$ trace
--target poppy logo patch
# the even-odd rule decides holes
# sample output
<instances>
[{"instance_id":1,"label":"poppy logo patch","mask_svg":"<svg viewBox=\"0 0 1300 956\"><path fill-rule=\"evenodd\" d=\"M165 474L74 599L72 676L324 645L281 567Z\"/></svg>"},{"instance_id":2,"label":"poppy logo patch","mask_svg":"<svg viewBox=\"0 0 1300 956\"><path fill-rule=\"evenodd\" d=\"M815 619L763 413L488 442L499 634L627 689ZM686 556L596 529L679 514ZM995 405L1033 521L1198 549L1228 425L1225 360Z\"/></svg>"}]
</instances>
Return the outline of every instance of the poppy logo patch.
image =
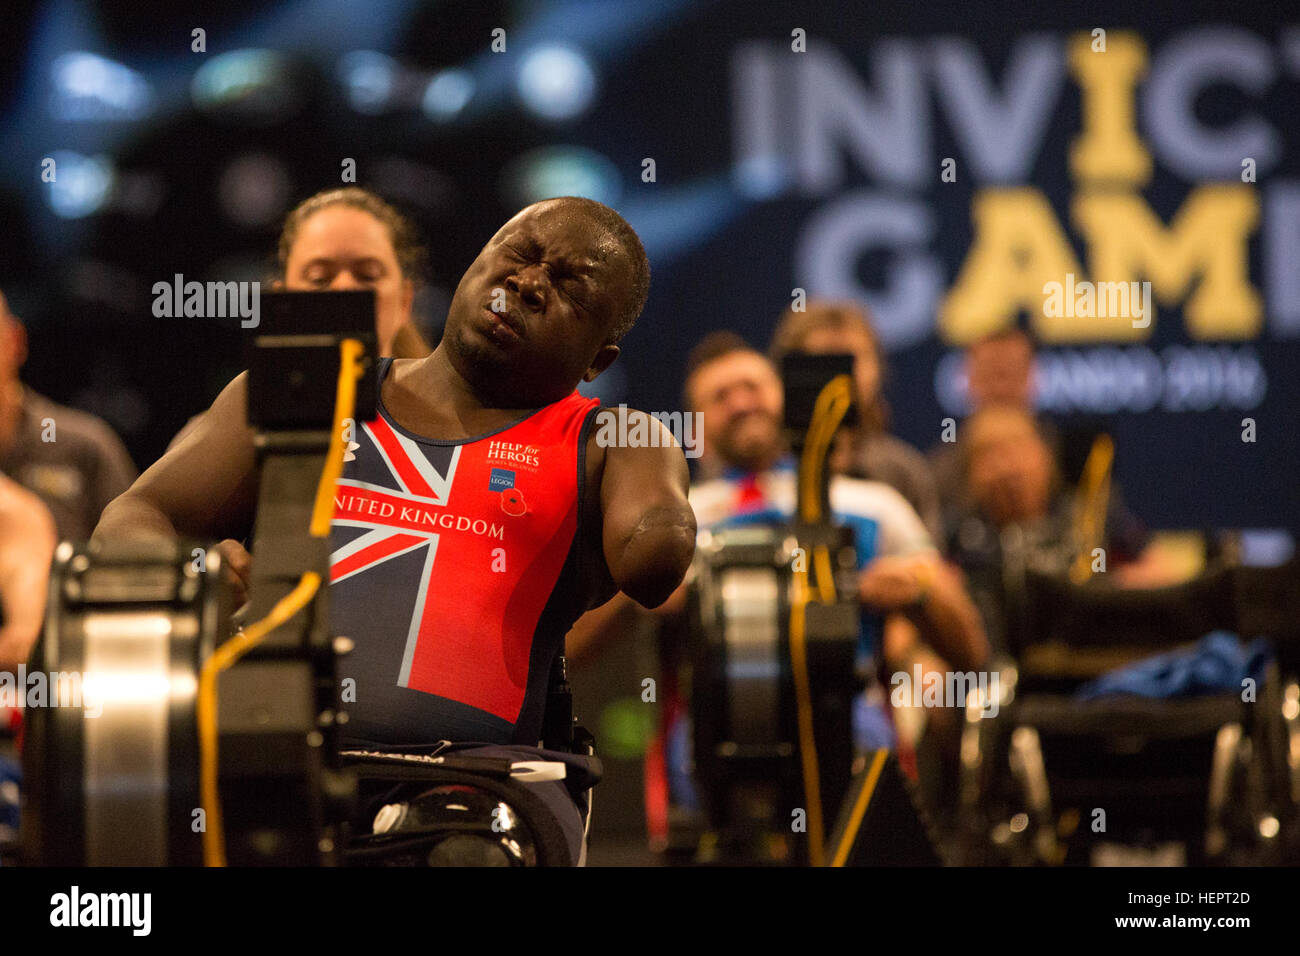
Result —
<instances>
[{"instance_id":1,"label":"poppy logo patch","mask_svg":"<svg viewBox=\"0 0 1300 956\"><path fill-rule=\"evenodd\" d=\"M519 516L525 514L527 510L527 506L518 488L511 488L501 492L501 507L504 512L512 516Z\"/></svg>"}]
</instances>

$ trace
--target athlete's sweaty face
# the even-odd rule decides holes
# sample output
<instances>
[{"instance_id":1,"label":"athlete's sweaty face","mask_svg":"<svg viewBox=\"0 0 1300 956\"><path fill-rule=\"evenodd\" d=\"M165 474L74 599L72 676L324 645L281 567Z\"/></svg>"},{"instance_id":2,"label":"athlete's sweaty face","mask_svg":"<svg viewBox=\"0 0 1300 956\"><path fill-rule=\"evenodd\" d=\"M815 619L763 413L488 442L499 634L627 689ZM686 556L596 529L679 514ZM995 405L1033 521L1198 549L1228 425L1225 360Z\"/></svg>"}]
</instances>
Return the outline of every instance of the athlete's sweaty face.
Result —
<instances>
[{"instance_id":1,"label":"athlete's sweaty face","mask_svg":"<svg viewBox=\"0 0 1300 956\"><path fill-rule=\"evenodd\" d=\"M583 380L590 381L613 361L619 351L610 336L633 293L633 263L614 237L575 204L547 200L526 208L506 223L488 243L463 276L453 297L443 338L460 373L476 387L522 408L542 405L564 398Z\"/></svg>"}]
</instances>

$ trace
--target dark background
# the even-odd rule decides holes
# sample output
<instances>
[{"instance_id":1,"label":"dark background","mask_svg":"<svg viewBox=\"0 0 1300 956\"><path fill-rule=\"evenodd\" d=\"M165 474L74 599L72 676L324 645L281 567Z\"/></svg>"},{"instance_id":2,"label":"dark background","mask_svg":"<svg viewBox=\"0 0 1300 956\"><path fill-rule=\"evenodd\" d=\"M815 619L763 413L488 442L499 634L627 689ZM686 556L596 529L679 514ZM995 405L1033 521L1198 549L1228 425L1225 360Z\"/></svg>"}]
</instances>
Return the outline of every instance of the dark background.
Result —
<instances>
[{"instance_id":1,"label":"dark background","mask_svg":"<svg viewBox=\"0 0 1300 956\"><path fill-rule=\"evenodd\" d=\"M757 197L737 186L735 124L739 101L731 73L738 47L749 39L789 49L791 29L805 28L810 50L833 52L874 96L880 52L896 42L920 51L937 38L959 38L977 47L990 81L998 89L1018 41L1042 33L1060 42L1095 27L1138 32L1154 60L1166 44L1203 25L1243 28L1273 51L1273 80L1259 91L1212 84L1196 102L1197 116L1209 127L1257 114L1280 136L1281 159L1258 175L1260 191L1300 178L1297 114L1300 43L1278 6L1036 2L1017 12L987 2L907 3L603 0L596 2L241 0L167 5L59 0L8 4L0 32L0 285L29 329L28 384L57 400L89 409L112 422L143 469L240 368L244 338L237 321L153 317L151 286L181 272L187 280L267 278L280 219L300 199L339 182L342 159L355 158L358 182L392 199L420 223L430 248L431 276L417 303L418 321L436 338L454 283L484 242L519 207L542 196L581 192L615 205L643 236L654 272L649 304L617 364L595 384L602 399L659 411L679 408L682 366L689 347L711 328L734 328L762 348L796 285L818 295L796 264L798 238L819 209L854 191L920 203L932 221L924 252L940 265L944 287L956 277L972 241L971 203L980 183L926 75L927 175L912 186L879 181L845 153L840 183L814 196L792 188ZM1265 304L1264 330L1248 343L1268 379L1263 397L1249 410L1213 401L1204 408L1101 415L1117 442L1116 472L1131 508L1154 528L1298 528L1300 321L1275 321L1263 278L1262 224L1250 238L1250 275ZM889 340L887 393L896 433L923 449L936 443L945 409L936 398L936 368L951 348L931 329ZM618 650L603 679L574 678L608 763L635 766L646 726L638 711L641 678L655 666L642 645ZM1066 159L1081 125L1079 87L1066 76L1025 184L1044 192L1086 269L1087 254L1067 215L1075 190ZM534 79L534 88L581 92L585 62L592 89L569 117L545 118L524 102L519 86L528 56L551 44L566 47L570 57ZM1156 160L1152 181L1139 194L1167 224L1195 186ZM900 251L865 249L855 270L867 300L886 288ZM615 772L605 800L607 829L636 818L637 784ZM1191 345L1179 308L1160 308L1149 349ZM60 186L41 183L41 160L59 157ZM448 116L423 109L438 77ZM958 182L939 181L940 158L957 157ZM1241 442L1241 418L1257 419L1258 441ZM490 53L491 32L506 29L507 52ZM194 28L206 30L206 53L190 50ZM656 160L656 182L642 182L642 159ZM1286 249L1283 259L1300 267L1300 249ZM456 110L456 84L473 91Z\"/></svg>"}]
</instances>

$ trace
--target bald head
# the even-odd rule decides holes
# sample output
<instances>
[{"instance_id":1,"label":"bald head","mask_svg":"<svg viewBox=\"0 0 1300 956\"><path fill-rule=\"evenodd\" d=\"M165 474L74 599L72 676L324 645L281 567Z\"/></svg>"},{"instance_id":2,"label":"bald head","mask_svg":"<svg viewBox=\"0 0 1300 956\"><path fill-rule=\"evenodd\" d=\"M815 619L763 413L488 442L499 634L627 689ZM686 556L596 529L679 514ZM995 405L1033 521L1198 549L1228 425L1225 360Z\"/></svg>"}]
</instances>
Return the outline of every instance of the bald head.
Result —
<instances>
[{"instance_id":1,"label":"bald head","mask_svg":"<svg viewBox=\"0 0 1300 956\"><path fill-rule=\"evenodd\" d=\"M543 200L526 207L514 219L534 211L542 211L567 217L580 217L595 225L600 237L594 250L595 254L604 261L617 264L627 271L630 281L630 294L618 310L613 322L612 339L616 343L632 328L643 309L647 300L650 281L650 267L642 243L634 230L617 211L599 202L583 197L569 196Z\"/></svg>"}]
</instances>

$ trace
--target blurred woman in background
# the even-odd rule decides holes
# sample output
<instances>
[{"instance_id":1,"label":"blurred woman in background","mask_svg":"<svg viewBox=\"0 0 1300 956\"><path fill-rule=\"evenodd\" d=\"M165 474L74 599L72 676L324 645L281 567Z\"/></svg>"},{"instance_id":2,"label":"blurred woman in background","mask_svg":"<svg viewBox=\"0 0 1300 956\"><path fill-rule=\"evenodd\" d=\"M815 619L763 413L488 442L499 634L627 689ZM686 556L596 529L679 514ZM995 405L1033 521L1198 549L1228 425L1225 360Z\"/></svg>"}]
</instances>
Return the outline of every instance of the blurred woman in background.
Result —
<instances>
[{"instance_id":1,"label":"blurred woman in background","mask_svg":"<svg viewBox=\"0 0 1300 956\"><path fill-rule=\"evenodd\" d=\"M280 274L275 287L291 291L334 291L372 289L376 297L376 328L378 355L405 358L423 357L432 351L412 323L412 305L426 257L413 224L378 196L357 186L321 191L299 204L286 218L277 247Z\"/></svg>"}]
</instances>

